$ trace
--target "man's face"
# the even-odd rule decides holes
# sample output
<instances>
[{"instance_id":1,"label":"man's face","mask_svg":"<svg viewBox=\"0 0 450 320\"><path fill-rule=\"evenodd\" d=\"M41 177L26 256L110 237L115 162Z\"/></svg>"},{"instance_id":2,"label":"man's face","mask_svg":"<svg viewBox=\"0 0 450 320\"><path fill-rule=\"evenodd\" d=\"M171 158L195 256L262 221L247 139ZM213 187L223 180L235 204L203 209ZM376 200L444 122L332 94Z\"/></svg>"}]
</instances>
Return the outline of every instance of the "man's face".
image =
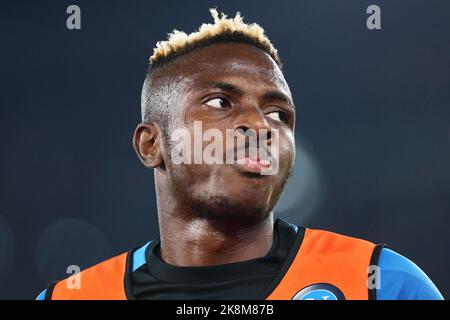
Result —
<instances>
[{"instance_id":1,"label":"man's face","mask_svg":"<svg viewBox=\"0 0 450 320\"><path fill-rule=\"evenodd\" d=\"M176 164L170 160L170 148L166 149L166 173L176 195L183 198L183 202L198 214L206 218L242 221L255 221L266 217L274 207L292 170L295 154L294 130L295 112L289 88L279 68L269 56L260 50L249 45L241 43L217 43L195 51L175 62L168 72L174 73L173 82L177 106L171 106L177 110L172 120L168 135L175 129L185 128L191 136L191 141L198 137L194 137L194 123L201 123L203 132L213 129L220 131L225 140L232 129L239 136L238 129L245 130L252 129L255 133L277 131L278 139L278 152L271 155L277 163L278 169L276 173L271 175L260 175L258 164L254 166L234 164L207 164L203 161L199 164ZM223 142L223 153L236 151L236 145L232 145L232 151ZM273 134L265 140L268 145L276 141ZM202 145L203 149L212 141L204 141ZM172 148L174 143L168 143Z\"/></svg>"}]
</instances>

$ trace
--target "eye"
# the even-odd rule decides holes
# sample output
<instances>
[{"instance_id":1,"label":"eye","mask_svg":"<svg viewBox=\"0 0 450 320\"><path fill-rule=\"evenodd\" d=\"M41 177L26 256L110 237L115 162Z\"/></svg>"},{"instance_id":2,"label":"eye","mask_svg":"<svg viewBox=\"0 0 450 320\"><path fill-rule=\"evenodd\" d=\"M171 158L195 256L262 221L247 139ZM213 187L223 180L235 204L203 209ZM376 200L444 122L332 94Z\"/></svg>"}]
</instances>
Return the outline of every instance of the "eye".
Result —
<instances>
[{"instance_id":1,"label":"eye","mask_svg":"<svg viewBox=\"0 0 450 320\"><path fill-rule=\"evenodd\" d=\"M288 119L288 117L286 113L282 111L272 111L274 112L267 113L266 116L278 122L285 123L287 123Z\"/></svg>"},{"instance_id":2,"label":"eye","mask_svg":"<svg viewBox=\"0 0 450 320\"><path fill-rule=\"evenodd\" d=\"M230 107L230 103L226 99L218 97L207 100L205 104L214 108L221 109L229 108Z\"/></svg>"}]
</instances>

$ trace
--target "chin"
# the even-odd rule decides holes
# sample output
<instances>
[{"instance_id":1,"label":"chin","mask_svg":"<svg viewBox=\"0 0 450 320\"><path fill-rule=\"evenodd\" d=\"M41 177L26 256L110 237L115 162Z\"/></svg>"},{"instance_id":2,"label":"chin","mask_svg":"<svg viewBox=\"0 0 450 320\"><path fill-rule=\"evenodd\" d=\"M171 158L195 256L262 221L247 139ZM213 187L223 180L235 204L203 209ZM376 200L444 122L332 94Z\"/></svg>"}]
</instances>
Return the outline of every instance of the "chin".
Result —
<instances>
[{"instance_id":1,"label":"chin","mask_svg":"<svg viewBox=\"0 0 450 320\"><path fill-rule=\"evenodd\" d=\"M237 199L228 194L228 196L221 194L220 195L207 193L191 202L192 208L201 218L219 221L224 221L254 224L268 217L274 206L268 206L269 201L259 201L255 203L255 196L240 197Z\"/></svg>"}]
</instances>

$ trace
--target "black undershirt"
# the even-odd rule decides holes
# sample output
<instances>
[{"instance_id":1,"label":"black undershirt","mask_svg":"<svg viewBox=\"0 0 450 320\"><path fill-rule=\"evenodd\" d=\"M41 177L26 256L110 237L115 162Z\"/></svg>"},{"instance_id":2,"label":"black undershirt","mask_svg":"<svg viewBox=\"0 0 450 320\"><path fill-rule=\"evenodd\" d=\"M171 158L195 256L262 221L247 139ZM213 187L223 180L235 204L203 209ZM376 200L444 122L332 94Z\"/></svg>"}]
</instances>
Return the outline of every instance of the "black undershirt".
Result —
<instances>
[{"instance_id":1,"label":"black undershirt","mask_svg":"<svg viewBox=\"0 0 450 320\"><path fill-rule=\"evenodd\" d=\"M159 239L151 243L147 250L146 255L147 262L131 274L131 287L132 293L136 299L180 299L184 300L195 299L265 299L263 295L272 283L279 272L296 238L296 233L292 226L279 218L275 220L273 242L270 251L263 257L241 262L212 266L188 267L179 267L167 264L160 258L160 243Z\"/></svg>"}]
</instances>

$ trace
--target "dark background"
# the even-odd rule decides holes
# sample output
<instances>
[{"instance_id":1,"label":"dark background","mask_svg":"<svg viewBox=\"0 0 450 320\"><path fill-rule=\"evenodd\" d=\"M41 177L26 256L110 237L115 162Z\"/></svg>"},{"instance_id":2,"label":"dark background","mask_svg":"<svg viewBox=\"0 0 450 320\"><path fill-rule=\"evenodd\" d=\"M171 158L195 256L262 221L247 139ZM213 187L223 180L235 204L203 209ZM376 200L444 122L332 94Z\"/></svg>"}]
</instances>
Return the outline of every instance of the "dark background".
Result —
<instances>
[{"instance_id":1,"label":"dark background","mask_svg":"<svg viewBox=\"0 0 450 320\"><path fill-rule=\"evenodd\" d=\"M147 241L158 234L152 172L141 166L131 146L132 133L140 118L140 91L153 46L174 28L191 32L203 22L213 22L207 8L215 4L231 17L239 9L247 22L258 22L265 28L285 63L285 74L298 109L296 135L299 148L295 174L279 208L279 215L291 222L384 243L417 263L431 278L446 297L450 294L448 239L450 200L450 0L334 1L167 1L7 1L0 4L0 89L1 149L0 168L0 298L34 298L50 281L64 277L67 265L76 264L84 268ZM66 28L66 7L71 4L80 5L82 13L82 30L70 31ZM371 3L381 6L382 31L366 29L366 9Z\"/></svg>"}]
</instances>

